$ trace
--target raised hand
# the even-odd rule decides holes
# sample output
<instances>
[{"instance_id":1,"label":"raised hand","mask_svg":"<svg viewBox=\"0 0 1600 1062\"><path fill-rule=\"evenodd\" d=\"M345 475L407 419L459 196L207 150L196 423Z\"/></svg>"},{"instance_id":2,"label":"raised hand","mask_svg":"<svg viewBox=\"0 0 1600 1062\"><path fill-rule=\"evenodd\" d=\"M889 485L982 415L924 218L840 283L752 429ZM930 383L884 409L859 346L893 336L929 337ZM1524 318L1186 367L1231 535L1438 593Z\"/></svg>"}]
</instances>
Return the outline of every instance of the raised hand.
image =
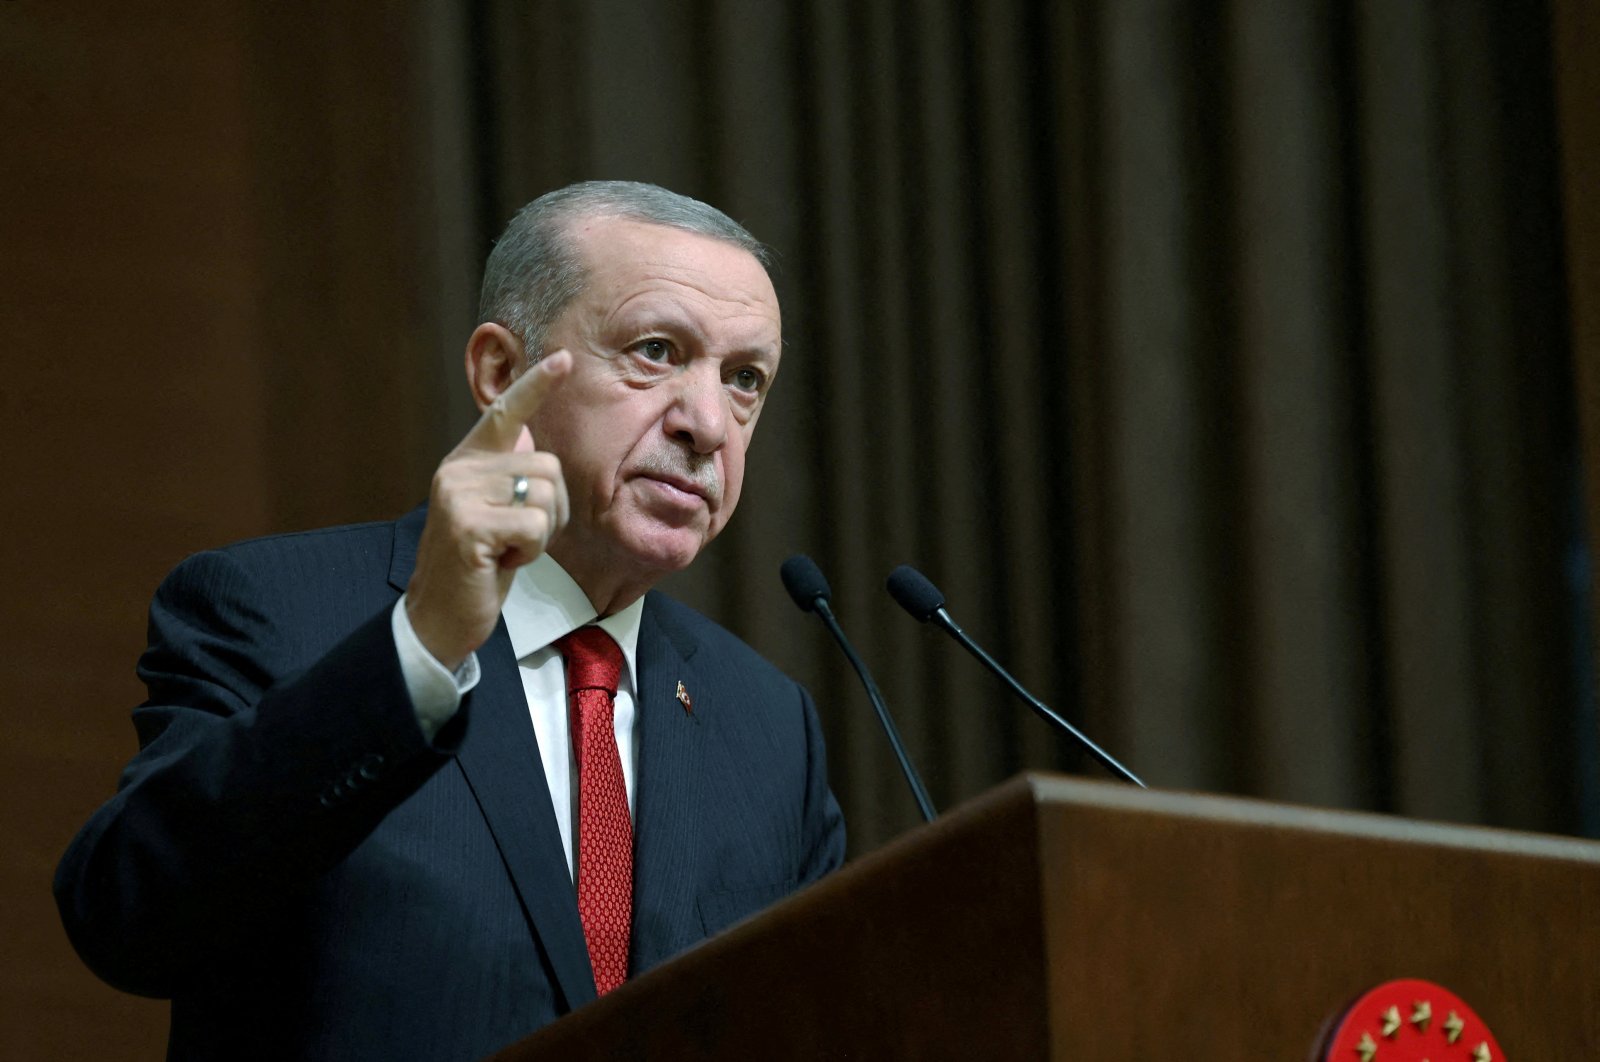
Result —
<instances>
[{"instance_id":1,"label":"raised hand","mask_svg":"<svg viewBox=\"0 0 1600 1062\"><path fill-rule=\"evenodd\" d=\"M558 458L535 450L528 424L570 370L573 357L564 350L546 356L515 380L488 405L477 423L442 462L432 480L429 511L419 544L415 569L407 590L407 614L420 641L445 667L454 670L491 635L516 569L538 557L569 518L569 501ZM527 489L513 494L524 476Z\"/></svg>"}]
</instances>

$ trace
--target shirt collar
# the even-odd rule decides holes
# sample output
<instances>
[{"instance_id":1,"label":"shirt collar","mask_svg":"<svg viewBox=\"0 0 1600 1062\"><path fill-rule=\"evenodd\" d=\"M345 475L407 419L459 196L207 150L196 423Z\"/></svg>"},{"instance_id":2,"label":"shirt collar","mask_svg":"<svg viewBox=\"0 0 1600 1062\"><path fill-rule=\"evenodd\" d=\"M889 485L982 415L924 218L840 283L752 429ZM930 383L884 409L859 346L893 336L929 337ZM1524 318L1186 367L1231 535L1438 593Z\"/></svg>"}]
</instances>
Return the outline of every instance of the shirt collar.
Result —
<instances>
[{"instance_id":1,"label":"shirt collar","mask_svg":"<svg viewBox=\"0 0 1600 1062\"><path fill-rule=\"evenodd\" d=\"M502 610L515 657L520 661L530 654L549 647L558 639L583 625L594 622L612 636L622 650L631 689L637 690L636 653L644 600L642 596L624 608L596 622L597 612L585 593L564 569L546 553L517 570Z\"/></svg>"}]
</instances>

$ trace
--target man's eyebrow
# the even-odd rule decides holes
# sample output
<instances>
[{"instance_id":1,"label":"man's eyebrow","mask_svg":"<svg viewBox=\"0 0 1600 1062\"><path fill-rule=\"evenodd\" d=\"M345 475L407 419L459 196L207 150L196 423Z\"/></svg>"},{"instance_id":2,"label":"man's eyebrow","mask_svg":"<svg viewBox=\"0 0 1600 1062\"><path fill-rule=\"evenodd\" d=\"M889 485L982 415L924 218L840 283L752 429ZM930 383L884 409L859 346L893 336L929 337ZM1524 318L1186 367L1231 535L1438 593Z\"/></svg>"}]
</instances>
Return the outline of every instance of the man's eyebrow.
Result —
<instances>
[{"instance_id":1,"label":"man's eyebrow","mask_svg":"<svg viewBox=\"0 0 1600 1062\"><path fill-rule=\"evenodd\" d=\"M605 320L608 327L637 331L647 330L651 328L673 329L703 338L703 331L690 316L674 305L646 301L642 303L637 296L624 302L607 315Z\"/></svg>"},{"instance_id":2,"label":"man's eyebrow","mask_svg":"<svg viewBox=\"0 0 1600 1062\"><path fill-rule=\"evenodd\" d=\"M630 334L643 334L653 331L674 332L691 338L704 344L709 337L692 316L673 305L661 305L647 304L629 309L631 300L617 308L606 320L606 328ZM776 342L739 346L729 351L728 357L757 358L775 361L781 357L783 342L781 335Z\"/></svg>"},{"instance_id":3,"label":"man's eyebrow","mask_svg":"<svg viewBox=\"0 0 1600 1062\"><path fill-rule=\"evenodd\" d=\"M781 339L778 343L739 347L730 352L730 357L752 359L758 359L776 362L781 358L783 345Z\"/></svg>"}]
</instances>

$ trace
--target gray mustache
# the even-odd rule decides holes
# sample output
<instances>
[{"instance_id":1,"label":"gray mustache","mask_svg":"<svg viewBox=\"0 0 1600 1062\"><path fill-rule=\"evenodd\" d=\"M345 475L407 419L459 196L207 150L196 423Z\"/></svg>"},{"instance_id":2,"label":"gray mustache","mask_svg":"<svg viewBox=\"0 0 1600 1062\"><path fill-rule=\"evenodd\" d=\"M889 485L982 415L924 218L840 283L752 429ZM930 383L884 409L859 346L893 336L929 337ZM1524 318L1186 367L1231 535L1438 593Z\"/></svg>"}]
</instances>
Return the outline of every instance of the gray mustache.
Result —
<instances>
[{"instance_id":1,"label":"gray mustache","mask_svg":"<svg viewBox=\"0 0 1600 1062\"><path fill-rule=\"evenodd\" d=\"M648 475L682 480L691 483L713 504L721 504L722 487L713 456L697 454L687 450L672 449L652 452L640 458L635 467L637 471Z\"/></svg>"}]
</instances>

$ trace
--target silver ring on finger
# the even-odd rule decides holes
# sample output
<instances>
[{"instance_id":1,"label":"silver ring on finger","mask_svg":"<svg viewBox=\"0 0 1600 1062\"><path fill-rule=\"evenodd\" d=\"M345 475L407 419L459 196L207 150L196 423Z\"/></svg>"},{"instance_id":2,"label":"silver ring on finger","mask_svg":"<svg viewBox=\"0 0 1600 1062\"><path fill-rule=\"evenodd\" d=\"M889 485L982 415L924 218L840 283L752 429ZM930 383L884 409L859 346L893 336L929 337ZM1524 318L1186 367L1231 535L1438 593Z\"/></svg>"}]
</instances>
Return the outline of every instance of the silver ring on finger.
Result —
<instances>
[{"instance_id":1,"label":"silver ring on finger","mask_svg":"<svg viewBox=\"0 0 1600 1062\"><path fill-rule=\"evenodd\" d=\"M529 478L524 475L514 475L512 479L511 506L520 508L526 506L529 490Z\"/></svg>"}]
</instances>

